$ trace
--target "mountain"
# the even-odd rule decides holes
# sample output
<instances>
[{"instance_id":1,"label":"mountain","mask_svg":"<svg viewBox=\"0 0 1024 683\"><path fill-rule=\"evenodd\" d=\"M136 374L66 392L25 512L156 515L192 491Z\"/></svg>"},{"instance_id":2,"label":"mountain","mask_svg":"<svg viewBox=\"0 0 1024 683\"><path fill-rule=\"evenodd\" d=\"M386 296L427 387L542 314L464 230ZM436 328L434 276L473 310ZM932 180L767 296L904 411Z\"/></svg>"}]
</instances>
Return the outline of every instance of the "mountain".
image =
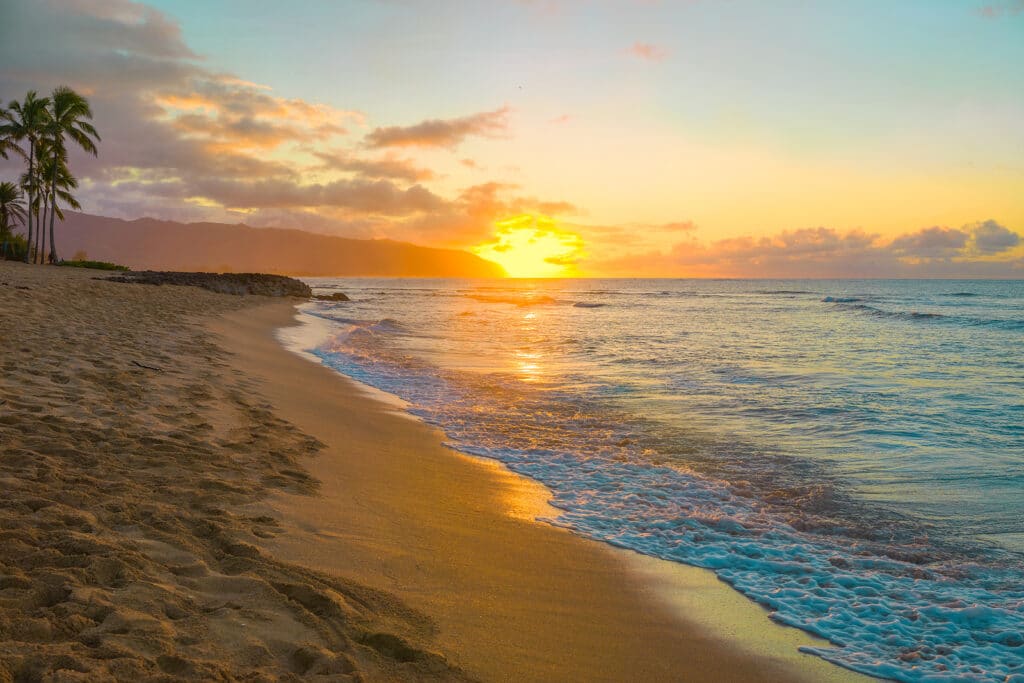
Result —
<instances>
[{"instance_id":1,"label":"mountain","mask_svg":"<svg viewBox=\"0 0 1024 683\"><path fill-rule=\"evenodd\" d=\"M351 239L281 228L254 228L243 224L181 223L145 218L129 221L66 211L66 219L55 236L61 256L67 258L83 250L89 259L116 262L138 269L222 272L259 272L290 275L311 276L499 277L505 274L500 266L464 251L423 247L397 241Z\"/></svg>"}]
</instances>

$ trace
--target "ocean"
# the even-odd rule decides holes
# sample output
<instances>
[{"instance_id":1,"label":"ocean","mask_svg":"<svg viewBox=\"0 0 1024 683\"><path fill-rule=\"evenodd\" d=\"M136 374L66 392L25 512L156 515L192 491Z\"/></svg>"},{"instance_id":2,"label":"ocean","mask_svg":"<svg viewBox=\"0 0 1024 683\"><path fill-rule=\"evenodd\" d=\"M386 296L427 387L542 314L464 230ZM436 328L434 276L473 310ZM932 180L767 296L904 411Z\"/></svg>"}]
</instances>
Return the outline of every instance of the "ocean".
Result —
<instances>
[{"instance_id":1,"label":"ocean","mask_svg":"<svg viewBox=\"0 0 1024 683\"><path fill-rule=\"evenodd\" d=\"M847 668L896 680L1024 681L1024 281L790 280L553 280L307 279L317 293L346 292L352 302L311 302L302 311L325 321L331 332L310 351L335 370L407 401L409 412L442 429L454 449L496 460L550 488L559 516L546 521L586 536L663 559L708 568L743 594L772 610L772 618L823 637L830 645L805 650Z\"/></svg>"}]
</instances>

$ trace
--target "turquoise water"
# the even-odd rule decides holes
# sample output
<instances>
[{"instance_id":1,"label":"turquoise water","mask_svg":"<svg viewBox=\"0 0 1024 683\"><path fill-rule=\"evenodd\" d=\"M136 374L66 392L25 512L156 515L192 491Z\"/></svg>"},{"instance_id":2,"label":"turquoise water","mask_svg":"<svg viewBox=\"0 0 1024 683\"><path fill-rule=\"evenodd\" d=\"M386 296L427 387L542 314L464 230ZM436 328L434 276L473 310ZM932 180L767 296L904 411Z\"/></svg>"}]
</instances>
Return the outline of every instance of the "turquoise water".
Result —
<instances>
[{"instance_id":1,"label":"turquoise water","mask_svg":"<svg viewBox=\"0 0 1024 683\"><path fill-rule=\"evenodd\" d=\"M626 280L499 281L311 279L314 289L346 291L353 302L315 304L310 312L332 322L335 332L315 353L333 368L410 401L412 412L443 429L456 449L497 459L549 486L562 515L550 521L592 537L659 557L710 568L743 593L774 610L774 618L824 636L835 646L810 650L845 667L902 680L1024 680L1024 305L1024 281L776 281Z\"/></svg>"}]
</instances>

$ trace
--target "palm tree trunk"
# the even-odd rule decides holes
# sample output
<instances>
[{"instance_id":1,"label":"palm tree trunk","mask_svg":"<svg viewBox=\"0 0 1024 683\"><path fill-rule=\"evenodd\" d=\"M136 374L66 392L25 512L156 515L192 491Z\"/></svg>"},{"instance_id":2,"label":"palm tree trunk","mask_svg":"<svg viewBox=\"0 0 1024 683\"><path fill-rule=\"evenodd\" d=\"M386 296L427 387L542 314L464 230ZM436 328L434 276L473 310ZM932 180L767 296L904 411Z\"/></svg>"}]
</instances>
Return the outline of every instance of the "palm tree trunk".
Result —
<instances>
[{"instance_id":1,"label":"palm tree trunk","mask_svg":"<svg viewBox=\"0 0 1024 683\"><path fill-rule=\"evenodd\" d=\"M51 172L50 186L51 190L51 199L49 223L49 237L50 243L49 262L52 264L57 262L58 258L55 247L54 232L54 227L56 211L56 181L57 159L55 153L54 166Z\"/></svg>"},{"instance_id":2,"label":"palm tree trunk","mask_svg":"<svg viewBox=\"0 0 1024 683\"><path fill-rule=\"evenodd\" d=\"M56 210L56 193L54 192L52 197L50 213L49 236L50 245L49 258L49 263L54 264L58 262L58 254L55 247L54 230Z\"/></svg>"},{"instance_id":3,"label":"palm tree trunk","mask_svg":"<svg viewBox=\"0 0 1024 683\"><path fill-rule=\"evenodd\" d=\"M39 260L40 264L45 264L46 242L47 242L45 229L48 207L46 203L46 194L45 191L40 198L42 220L40 222L37 226L37 231L40 236L41 248L40 246Z\"/></svg>"},{"instance_id":4,"label":"palm tree trunk","mask_svg":"<svg viewBox=\"0 0 1024 683\"><path fill-rule=\"evenodd\" d=\"M34 162L34 140L30 139L29 168L28 199L27 251L24 259L25 263L29 263L32 253L33 225L32 217L33 211L33 194Z\"/></svg>"},{"instance_id":5,"label":"palm tree trunk","mask_svg":"<svg viewBox=\"0 0 1024 683\"><path fill-rule=\"evenodd\" d=\"M35 236L36 248L33 257L33 263L38 264L42 264L42 248L41 243L45 240L45 235L42 228L43 224L41 220L41 214L42 194L37 187L36 196L37 194L37 206L35 212Z\"/></svg>"}]
</instances>

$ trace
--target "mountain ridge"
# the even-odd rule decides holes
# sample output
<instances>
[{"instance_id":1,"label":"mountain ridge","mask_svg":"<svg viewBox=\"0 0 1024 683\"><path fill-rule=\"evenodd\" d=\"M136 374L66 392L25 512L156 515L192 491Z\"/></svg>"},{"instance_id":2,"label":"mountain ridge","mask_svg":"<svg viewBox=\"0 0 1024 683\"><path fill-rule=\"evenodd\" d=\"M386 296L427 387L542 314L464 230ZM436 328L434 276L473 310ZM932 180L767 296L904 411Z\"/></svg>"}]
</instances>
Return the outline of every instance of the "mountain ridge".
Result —
<instances>
[{"instance_id":1,"label":"mountain ridge","mask_svg":"<svg viewBox=\"0 0 1024 683\"><path fill-rule=\"evenodd\" d=\"M90 259L117 262L135 269L211 272L258 272L299 276L381 277L455 277L478 278L502 277L505 273L498 265L465 251L428 247L387 239L380 240L347 238L282 227L253 227L248 225L207 222L184 223L147 217L128 220L68 211L64 222L57 231L56 242L61 254L67 257L83 250Z\"/></svg>"}]
</instances>

